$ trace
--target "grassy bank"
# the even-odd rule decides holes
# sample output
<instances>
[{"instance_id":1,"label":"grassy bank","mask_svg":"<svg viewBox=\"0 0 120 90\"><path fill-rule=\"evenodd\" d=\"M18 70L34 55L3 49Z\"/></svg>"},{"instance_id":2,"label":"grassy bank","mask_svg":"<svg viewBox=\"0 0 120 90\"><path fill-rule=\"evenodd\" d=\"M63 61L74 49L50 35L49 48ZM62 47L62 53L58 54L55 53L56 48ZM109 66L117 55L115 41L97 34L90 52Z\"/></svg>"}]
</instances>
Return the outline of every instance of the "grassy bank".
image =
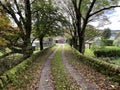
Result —
<instances>
[{"instance_id":1,"label":"grassy bank","mask_svg":"<svg viewBox=\"0 0 120 90\"><path fill-rule=\"evenodd\" d=\"M6 78L2 78L3 84L4 85L2 89L3 90L29 90L33 85L35 88L35 82L37 82L36 75L40 76L37 74L39 74L42 68L42 66L47 58L55 48L56 47L52 47L52 48L47 49L40 52L34 54L29 58L18 65L5 73L2 77L6 75L7 75L7 78L5 79ZM5 81L6 83L4 86Z\"/></svg>"},{"instance_id":2,"label":"grassy bank","mask_svg":"<svg viewBox=\"0 0 120 90\"><path fill-rule=\"evenodd\" d=\"M15 53L17 54L12 54L8 56L1 59L0 60L0 75L1 75L5 72L9 70L19 64L19 63L23 61L22 57L24 56L21 54Z\"/></svg>"}]
</instances>

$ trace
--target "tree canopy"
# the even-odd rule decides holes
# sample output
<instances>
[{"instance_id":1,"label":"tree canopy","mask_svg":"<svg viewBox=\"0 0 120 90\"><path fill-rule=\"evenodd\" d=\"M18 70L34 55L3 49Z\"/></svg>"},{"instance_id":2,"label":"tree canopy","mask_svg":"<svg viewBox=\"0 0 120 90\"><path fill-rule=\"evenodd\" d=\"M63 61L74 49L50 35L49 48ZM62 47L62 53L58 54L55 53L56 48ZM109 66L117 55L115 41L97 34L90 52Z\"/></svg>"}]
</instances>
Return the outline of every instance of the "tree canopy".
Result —
<instances>
[{"instance_id":1,"label":"tree canopy","mask_svg":"<svg viewBox=\"0 0 120 90\"><path fill-rule=\"evenodd\" d=\"M35 37L39 38L40 43L41 41L40 45L41 51L43 48L42 41L45 36L49 36L54 35L54 36L59 34L60 35L63 31L63 27L64 27L63 23L65 23L65 19L61 13L59 11L58 13L58 8L55 6L53 4L51 0L47 1L43 0L38 0L38 2L37 0L35 4L34 2L34 7L33 12L36 12L32 15L34 16L34 20L33 21L34 23Z\"/></svg>"},{"instance_id":2,"label":"tree canopy","mask_svg":"<svg viewBox=\"0 0 120 90\"><path fill-rule=\"evenodd\" d=\"M86 40L90 41L96 39L94 38L100 36L100 34L98 30L93 26L89 25L87 25L85 35L85 42Z\"/></svg>"},{"instance_id":3,"label":"tree canopy","mask_svg":"<svg viewBox=\"0 0 120 90\"><path fill-rule=\"evenodd\" d=\"M105 39L109 39L111 35L111 31L108 27L106 30L105 28L102 34L102 37Z\"/></svg>"},{"instance_id":4,"label":"tree canopy","mask_svg":"<svg viewBox=\"0 0 120 90\"><path fill-rule=\"evenodd\" d=\"M32 52L31 48L27 48L31 46L31 42L30 37L32 28L31 17L31 1L29 0L25 0L21 1L17 0L12 1L6 0L2 0L1 2L0 0L0 5L1 5L5 13L7 13L11 19L15 22L18 27L19 33L19 37L22 41L22 44L17 46L19 47L19 49L15 47L12 47L12 51L16 51L20 53L23 53L24 57L26 58L30 56ZM18 38L17 40L19 40Z\"/></svg>"},{"instance_id":5,"label":"tree canopy","mask_svg":"<svg viewBox=\"0 0 120 90\"><path fill-rule=\"evenodd\" d=\"M105 17L105 11L107 10L111 10L112 8L112 10L117 7L120 7L118 4L118 0L98 0L100 1L96 0L66 0L67 3L71 3L70 4L66 4L66 6L67 8L72 7L73 7L73 11L72 12L74 13L74 18L72 18L73 14L71 13L70 16L73 22L74 21L75 21L75 25L76 29L75 27L76 30L75 30L78 43L79 48L77 49L82 53L84 53L85 36L86 28L89 23L89 22L102 19L104 17ZM65 12L67 13L71 12L71 11L69 8L68 11ZM105 20L105 18L103 19ZM76 41L75 43L77 43ZM61 2L62 4L62 1Z\"/></svg>"},{"instance_id":6,"label":"tree canopy","mask_svg":"<svg viewBox=\"0 0 120 90\"><path fill-rule=\"evenodd\" d=\"M3 47L10 46L10 44L13 45L12 43L14 43L16 38L17 37L19 32L18 32L17 28L13 28L9 18L8 18L6 13L2 12L3 10L1 7L0 11L1 9L0 18L0 23L1 21L0 26L0 46Z\"/></svg>"}]
</instances>

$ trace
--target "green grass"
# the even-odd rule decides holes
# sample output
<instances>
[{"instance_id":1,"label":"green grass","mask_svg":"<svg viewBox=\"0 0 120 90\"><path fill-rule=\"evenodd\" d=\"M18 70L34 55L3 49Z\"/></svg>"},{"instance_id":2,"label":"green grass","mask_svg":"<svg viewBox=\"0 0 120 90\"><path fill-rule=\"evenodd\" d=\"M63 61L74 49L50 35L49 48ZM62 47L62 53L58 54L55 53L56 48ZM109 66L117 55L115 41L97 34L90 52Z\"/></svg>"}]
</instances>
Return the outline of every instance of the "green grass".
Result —
<instances>
[{"instance_id":1,"label":"green grass","mask_svg":"<svg viewBox=\"0 0 120 90\"><path fill-rule=\"evenodd\" d=\"M120 47L114 46L106 46L105 49L120 49Z\"/></svg>"},{"instance_id":2,"label":"green grass","mask_svg":"<svg viewBox=\"0 0 120 90\"><path fill-rule=\"evenodd\" d=\"M94 55L93 50L89 49L85 49L85 55L88 56L95 58ZM118 59L111 59L110 62L112 62L117 65L120 65L120 58L116 58ZM120 49L120 47L114 46L107 46L103 49L109 50L107 49Z\"/></svg>"},{"instance_id":3,"label":"green grass","mask_svg":"<svg viewBox=\"0 0 120 90\"><path fill-rule=\"evenodd\" d=\"M0 51L0 56L2 56L3 55Z\"/></svg>"},{"instance_id":4,"label":"green grass","mask_svg":"<svg viewBox=\"0 0 120 90\"><path fill-rule=\"evenodd\" d=\"M94 54L92 50L90 49L85 49L85 55L90 56L94 56Z\"/></svg>"},{"instance_id":5,"label":"green grass","mask_svg":"<svg viewBox=\"0 0 120 90\"><path fill-rule=\"evenodd\" d=\"M54 78L53 78L55 82L55 90L79 90L74 88L76 87L74 87L72 82L69 76L68 75L68 74L65 70L65 68L63 64L62 57L62 47L60 47L54 56L51 64L52 66L51 71L52 69L52 74Z\"/></svg>"}]
</instances>

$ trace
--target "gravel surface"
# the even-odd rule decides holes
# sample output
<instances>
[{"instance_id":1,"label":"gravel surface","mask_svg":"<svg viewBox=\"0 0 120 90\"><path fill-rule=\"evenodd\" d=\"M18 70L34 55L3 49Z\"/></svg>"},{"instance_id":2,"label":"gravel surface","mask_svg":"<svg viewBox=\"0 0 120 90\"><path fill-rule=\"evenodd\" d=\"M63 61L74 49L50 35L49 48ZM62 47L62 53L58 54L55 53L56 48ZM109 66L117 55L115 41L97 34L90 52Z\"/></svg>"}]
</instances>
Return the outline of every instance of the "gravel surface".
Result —
<instances>
[{"instance_id":1,"label":"gravel surface","mask_svg":"<svg viewBox=\"0 0 120 90\"><path fill-rule=\"evenodd\" d=\"M84 77L80 75L78 71L74 69L72 65L68 63L68 61L64 53L64 46L63 44L63 48L62 55L63 61L69 74L74 78L72 79L76 79L75 80L80 87L81 85L82 90L99 90L97 86L92 83L87 82L85 78L84 80Z\"/></svg>"},{"instance_id":2,"label":"gravel surface","mask_svg":"<svg viewBox=\"0 0 120 90\"><path fill-rule=\"evenodd\" d=\"M54 90L54 85L52 84L51 75L51 64L50 66L51 62L51 61L54 55L58 49L59 47L48 57L48 58L43 68L41 73L41 77L39 81L40 81L39 84L39 86L37 90Z\"/></svg>"}]
</instances>

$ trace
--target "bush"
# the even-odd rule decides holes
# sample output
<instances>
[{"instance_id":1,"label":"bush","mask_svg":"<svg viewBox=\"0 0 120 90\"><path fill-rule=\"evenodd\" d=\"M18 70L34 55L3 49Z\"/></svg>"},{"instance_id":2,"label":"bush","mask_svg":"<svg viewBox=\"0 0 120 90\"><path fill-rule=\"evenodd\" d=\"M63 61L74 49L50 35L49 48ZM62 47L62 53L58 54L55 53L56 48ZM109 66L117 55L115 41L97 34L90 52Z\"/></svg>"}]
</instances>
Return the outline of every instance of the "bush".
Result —
<instances>
[{"instance_id":1,"label":"bush","mask_svg":"<svg viewBox=\"0 0 120 90\"><path fill-rule=\"evenodd\" d=\"M120 57L120 49L118 49L112 48L114 49L110 48L112 49L99 49L94 51L94 55L97 57Z\"/></svg>"},{"instance_id":2,"label":"bush","mask_svg":"<svg viewBox=\"0 0 120 90\"><path fill-rule=\"evenodd\" d=\"M111 40L103 39L103 42L105 46L113 46L113 40Z\"/></svg>"},{"instance_id":3,"label":"bush","mask_svg":"<svg viewBox=\"0 0 120 90\"><path fill-rule=\"evenodd\" d=\"M75 49L73 49L75 55L77 55L77 56L81 61L82 63L96 70L101 73L110 77L110 79L112 79L114 81L119 83L120 85L120 67L116 65L107 63L108 62L103 61L90 57L85 56L79 53L80 52Z\"/></svg>"}]
</instances>

